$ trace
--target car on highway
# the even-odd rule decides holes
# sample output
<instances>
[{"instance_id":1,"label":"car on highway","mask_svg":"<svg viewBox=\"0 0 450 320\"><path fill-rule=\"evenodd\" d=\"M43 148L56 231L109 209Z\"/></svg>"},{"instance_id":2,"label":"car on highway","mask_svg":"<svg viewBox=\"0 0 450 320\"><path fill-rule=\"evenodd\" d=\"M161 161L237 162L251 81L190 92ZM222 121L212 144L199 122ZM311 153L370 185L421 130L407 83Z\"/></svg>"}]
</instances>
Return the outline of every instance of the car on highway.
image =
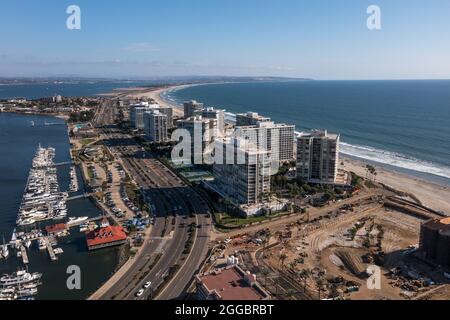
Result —
<instances>
[{"instance_id":1,"label":"car on highway","mask_svg":"<svg viewBox=\"0 0 450 320\"><path fill-rule=\"evenodd\" d=\"M136 297L141 297L143 295L144 291L144 289L140 289L136 294Z\"/></svg>"},{"instance_id":2,"label":"car on highway","mask_svg":"<svg viewBox=\"0 0 450 320\"><path fill-rule=\"evenodd\" d=\"M146 289L150 287L152 283L153 282L149 281L145 283L144 288Z\"/></svg>"}]
</instances>

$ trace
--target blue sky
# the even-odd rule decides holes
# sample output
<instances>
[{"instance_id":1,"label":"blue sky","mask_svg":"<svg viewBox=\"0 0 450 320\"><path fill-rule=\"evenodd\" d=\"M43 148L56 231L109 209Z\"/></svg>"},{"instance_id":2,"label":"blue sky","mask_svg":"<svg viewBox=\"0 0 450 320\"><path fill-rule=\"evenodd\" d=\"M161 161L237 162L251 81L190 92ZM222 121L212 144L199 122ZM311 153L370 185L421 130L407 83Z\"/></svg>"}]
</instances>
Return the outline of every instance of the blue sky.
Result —
<instances>
[{"instance_id":1,"label":"blue sky","mask_svg":"<svg viewBox=\"0 0 450 320\"><path fill-rule=\"evenodd\" d=\"M275 76L308 77L318 79L450 79L450 0L341 0L131 0L125 1L93 0L11 0L0 3L0 76L41 76L64 75L119 77L144 77L190 75ZM382 30L372 32L366 28L367 6L375 4L381 8ZM81 30L66 29L67 7L74 4L81 8Z\"/></svg>"}]
</instances>

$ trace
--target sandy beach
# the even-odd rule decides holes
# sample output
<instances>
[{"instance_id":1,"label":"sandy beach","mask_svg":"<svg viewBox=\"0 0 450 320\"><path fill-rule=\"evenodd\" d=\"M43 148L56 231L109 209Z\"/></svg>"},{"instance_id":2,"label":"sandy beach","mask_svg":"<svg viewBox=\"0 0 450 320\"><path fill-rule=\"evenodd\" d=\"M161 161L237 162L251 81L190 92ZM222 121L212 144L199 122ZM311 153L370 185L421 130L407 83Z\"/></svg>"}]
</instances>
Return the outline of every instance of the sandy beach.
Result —
<instances>
[{"instance_id":1,"label":"sandy beach","mask_svg":"<svg viewBox=\"0 0 450 320\"><path fill-rule=\"evenodd\" d=\"M172 107L174 116L183 117L184 113L182 106L178 105L173 102L163 99L161 95L165 92L173 90L177 90L187 88L194 85L188 84L186 85L182 85L172 86L155 89L149 89L141 91L135 92L131 92L125 96L129 97L127 98L136 99L145 98L149 99L153 99L157 103L162 106Z\"/></svg>"},{"instance_id":2,"label":"sandy beach","mask_svg":"<svg viewBox=\"0 0 450 320\"><path fill-rule=\"evenodd\" d=\"M375 165L375 167L377 172L376 181L384 184L397 190L414 195L424 205L432 209L443 212L450 215L450 188L416 178L402 173L391 171ZM344 168L345 170L354 172L362 177L366 176L366 163L362 160L356 160L345 157L341 157L344 163Z\"/></svg>"}]
</instances>

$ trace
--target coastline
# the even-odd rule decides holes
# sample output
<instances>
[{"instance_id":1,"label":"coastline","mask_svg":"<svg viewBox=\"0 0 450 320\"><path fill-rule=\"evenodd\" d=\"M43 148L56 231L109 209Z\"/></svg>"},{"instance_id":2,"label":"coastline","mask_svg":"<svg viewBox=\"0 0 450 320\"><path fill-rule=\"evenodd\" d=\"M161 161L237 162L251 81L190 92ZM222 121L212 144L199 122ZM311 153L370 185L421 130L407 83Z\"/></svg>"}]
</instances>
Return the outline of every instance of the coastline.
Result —
<instances>
[{"instance_id":1,"label":"coastline","mask_svg":"<svg viewBox=\"0 0 450 320\"><path fill-rule=\"evenodd\" d=\"M378 174L376 180L394 189L405 193L414 195L422 204L434 210L443 212L450 216L450 187L425 178L420 178L408 173L397 171L393 168L387 168L381 163L370 161L360 158L341 155L341 158L344 163L343 169L354 172L364 178L366 174L366 165L371 163L376 169ZM194 84L190 85L179 85L145 91L128 95L136 99L141 97L152 98L159 104L169 106L174 109L174 115L183 116L183 111L180 106L171 101L164 99L164 94L170 91L183 89L201 84Z\"/></svg>"},{"instance_id":2,"label":"coastline","mask_svg":"<svg viewBox=\"0 0 450 320\"><path fill-rule=\"evenodd\" d=\"M366 177L366 165L370 164L374 166L377 172L376 181L381 183L394 189L405 193L414 195L423 205L437 211L450 215L450 188L446 186L419 178L411 175L386 168L379 164L374 164L363 159L350 158L350 157L341 155L341 160L345 165L340 167L344 169L344 170L353 172L362 177Z\"/></svg>"},{"instance_id":3,"label":"coastline","mask_svg":"<svg viewBox=\"0 0 450 320\"><path fill-rule=\"evenodd\" d=\"M55 113L37 113L23 112L12 110L4 110L0 112L1 115L1 113L8 114L6 113L14 114L30 116L49 117L53 117L62 120L64 120L67 125L68 123L69 117L66 115Z\"/></svg>"}]
</instances>

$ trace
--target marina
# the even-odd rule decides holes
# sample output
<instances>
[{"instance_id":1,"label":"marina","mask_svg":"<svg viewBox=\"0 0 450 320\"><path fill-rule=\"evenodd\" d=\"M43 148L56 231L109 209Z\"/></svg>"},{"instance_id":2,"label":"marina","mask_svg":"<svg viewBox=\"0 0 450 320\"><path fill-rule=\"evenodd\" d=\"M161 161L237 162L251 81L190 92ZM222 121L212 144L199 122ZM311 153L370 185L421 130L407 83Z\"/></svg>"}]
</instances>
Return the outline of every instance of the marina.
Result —
<instances>
[{"instance_id":1,"label":"marina","mask_svg":"<svg viewBox=\"0 0 450 320\"><path fill-rule=\"evenodd\" d=\"M34 296L38 294L38 288L41 284L40 280L43 274L39 273L30 273L24 270L20 270L11 274L5 274L0 277L0 300L25 300L34 299Z\"/></svg>"},{"instance_id":2,"label":"marina","mask_svg":"<svg viewBox=\"0 0 450 320\"><path fill-rule=\"evenodd\" d=\"M33 161L29 176L16 222L18 226L28 226L36 224L38 222L52 219L56 220L61 219L67 216L66 199L69 197L67 193L60 192L59 185L57 178L57 171L54 165L55 149L50 147L45 149L39 146Z\"/></svg>"},{"instance_id":3,"label":"marina","mask_svg":"<svg viewBox=\"0 0 450 320\"><path fill-rule=\"evenodd\" d=\"M0 117L0 125L4 130L0 142L3 149L10 152L0 154L0 158L2 165L10 169L4 170L0 185L2 196L0 215L0 253L2 253L4 243L7 249L9 258L5 259L0 255L0 276L12 273L22 269L42 273L41 283L38 293L33 297L37 300L46 299L59 299L63 296L69 299L84 299L94 290L105 281L115 269L119 260L119 249L113 248L97 252L93 254L87 250L84 232L78 232L81 226L71 227L69 236L57 239L53 249L58 260L51 262L46 245L39 251L39 240L48 237L44 228L50 224L68 223L69 217L90 216L86 224L92 223L92 229L97 227L95 222L99 223L101 212L91 199L86 197L76 198L71 201L66 200L67 210L67 217L63 219L42 221L26 226L17 226L16 220L34 156L35 157L38 144L45 148L51 147L55 148L56 154L53 167L57 169L58 180L61 191L68 191L72 197L91 190L85 190L81 173L77 172L79 190L75 193L70 192L70 170L73 165L71 158L67 126L42 126L43 121L54 122L58 120L51 117L23 115L8 113L2 113ZM67 266L74 264L78 265L84 270L89 270L85 273L86 281L81 290L67 290L66 283L67 276L66 272ZM15 242L10 243L14 234L26 249L29 263L24 266L22 257L16 254L21 251L16 249ZM35 120L36 127L30 127L30 120ZM60 254L58 248L64 250ZM97 267L102 264L102 268Z\"/></svg>"}]
</instances>

